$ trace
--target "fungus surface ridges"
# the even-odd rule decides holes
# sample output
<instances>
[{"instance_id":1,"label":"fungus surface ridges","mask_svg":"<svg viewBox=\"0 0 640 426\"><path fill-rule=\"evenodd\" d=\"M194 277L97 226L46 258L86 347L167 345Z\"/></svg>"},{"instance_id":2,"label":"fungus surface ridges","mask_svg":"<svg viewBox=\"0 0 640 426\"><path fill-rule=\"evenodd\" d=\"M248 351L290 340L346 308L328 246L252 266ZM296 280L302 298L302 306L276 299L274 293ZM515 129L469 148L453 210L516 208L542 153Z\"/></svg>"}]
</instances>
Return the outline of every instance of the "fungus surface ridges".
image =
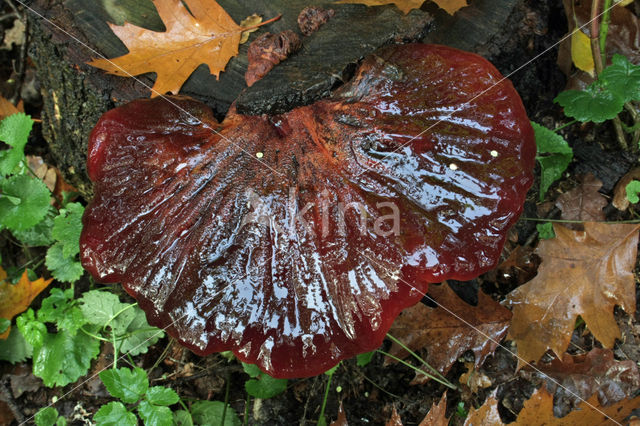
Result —
<instances>
[{"instance_id":1,"label":"fungus surface ridges","mask_svg":"<svg viewBox=\"0 0 640 426\"><path fill-rule=\"evenodd\" d=\"M499 259L507 231L517 219L530 186L536 149L533 132L518 94L489 62L473 54L442 46L411 44L387 47L364 59L354 78L325 99L277 116L244 116L231 111L220 125L205 105L183 97L135 101L105 113L90 136L88 171L95 185L95 196L86 210L81 241L82 264L100 282L120 282L146 312L150 323L163 328L199 355L231 349L240 360L255 364L274 377L299 377L317 375L346 358L378 347L399 311L419 301L430 283L449 279L468 280L492 268Z\"/></svg>"}]
</instances>

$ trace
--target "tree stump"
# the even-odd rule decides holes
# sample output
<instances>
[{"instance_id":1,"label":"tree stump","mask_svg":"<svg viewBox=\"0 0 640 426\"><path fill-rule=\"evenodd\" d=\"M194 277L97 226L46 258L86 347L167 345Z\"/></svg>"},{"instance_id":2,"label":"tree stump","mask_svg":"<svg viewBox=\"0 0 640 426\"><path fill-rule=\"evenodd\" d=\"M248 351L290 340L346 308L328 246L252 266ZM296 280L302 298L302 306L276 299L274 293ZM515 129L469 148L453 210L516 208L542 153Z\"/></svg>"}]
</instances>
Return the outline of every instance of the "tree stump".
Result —
<instances>
[{"instance_id":1,"label":"tree stump","mask_svg":"<svg viewBox=\"0 0 640 426\"><path fill-rule=\"evenodd\" d=\"M331 90L349 79L359 60L385 44L418 41L444 44L479 53L491 60L491 56L522 48L508 27L522 20L525 13L525 0L471 0L471 6L461 9L453 18L430 3L405 15L392 5L375 7L353 4L335 4L331 1L285 0L218 0L220 4L237 23L255 12L266 20L281 14L281 19L259 29L230 61L218 81L203 64L195 71L182 88L181 93L198 99L211 106L218 118L222 118L233 101L239 112L247 114L277 113L312 102L329 94ZM86 173L87 136L103 112L136 98L149 97L155 74L140 75L136 79L111 76L85 64L101 54L110 59L127 53L127 49L109 28L107 21L120 25L126 22L163 32L164 27L151 0L34 0L29 3L31 57L36 66L43 93L43 133L63 175L86 197L92 197L92 188ZM302 49L278 65L252 87L247 88L244 77L247 66L247 51L249 43L265 32L275 33L289 29L298 33L297 16L308 4L334 10L336 15L313 34L302 38Z\"/></svg>"}]
</instances>

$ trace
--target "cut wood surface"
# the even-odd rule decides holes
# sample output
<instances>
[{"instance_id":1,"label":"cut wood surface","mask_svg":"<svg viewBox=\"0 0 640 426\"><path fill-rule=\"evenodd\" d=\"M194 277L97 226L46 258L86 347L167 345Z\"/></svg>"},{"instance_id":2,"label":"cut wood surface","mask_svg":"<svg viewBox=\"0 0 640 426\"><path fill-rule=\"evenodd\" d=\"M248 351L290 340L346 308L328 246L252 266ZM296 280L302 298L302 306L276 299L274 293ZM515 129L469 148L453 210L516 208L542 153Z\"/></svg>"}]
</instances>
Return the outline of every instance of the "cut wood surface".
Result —
<instances>
[{"instance_id":1,"label":"cut wood surface","mask_svg":"<svg viewBox=\"0 0 640 426\"><path fill-rule=\"evenodd\" d=\"M194 97L211 106L218 118L222 118L234 100L239 112L247 114L280 113L326 96L344 81L349 79L359 60L379 47L388 44L420 40L453 46L487 55L500 50L507 20L518 14L524 0L476 0L452 17L429 2L420 10L415 10L406 15L393 6L369 7L356 4L335 4L329 1L311 2L307 0L219 0L220 4L237 23L253 13L261 14L265 20L281 14L281 19L252 33L248 43L241 45L239 55L232 58L218 80L203 64L195 71L182 88L181 93ZM32 46L31 55L37 67L44 97L43 132L65 177L86 196L93 194L85 169L87 136L100 115L110 108L140 97L149 97L155 76L151 74L130 78L112 76L85 64L100 55L111 58L126 54L128 50L109 28L107 22L122 24L126 22L162 32L164 27L151 0L33 0L29 5L52 22L55 26L30 12ZM276 33L288 29L300 33L296 20L301 10L309 5L335 9L336 15L315 33L302 38L303 48L280 64L251 87L247 88L244 77L247 67L247 51L249 43L265 32Z\"/></svg>"}]
</instances>

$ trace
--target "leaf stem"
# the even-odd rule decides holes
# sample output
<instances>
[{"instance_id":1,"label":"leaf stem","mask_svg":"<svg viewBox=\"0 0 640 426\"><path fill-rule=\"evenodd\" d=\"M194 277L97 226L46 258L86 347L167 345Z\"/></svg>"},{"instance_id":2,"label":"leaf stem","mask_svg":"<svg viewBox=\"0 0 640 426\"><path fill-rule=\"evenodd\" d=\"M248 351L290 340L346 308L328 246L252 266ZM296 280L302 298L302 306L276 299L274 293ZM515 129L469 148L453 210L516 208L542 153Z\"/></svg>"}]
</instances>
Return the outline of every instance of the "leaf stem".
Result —
<instances>
[{"instance_id":1,"label":"leaf stem","mask_svg":"<svg viewBox=\"0 0 640 426\"><path fill-rule=\"evenodd\" d=\"M247 393L247 395L245 405L245 409L243 422L243 426L244 426L248 425L249 409L251 400L251 396Z\"/></svg>"},{"instance_id":2,"label":"leaf stem","mask_svg":"<svg viewBox=\"0 0 640 426\"><path fill-rule=\"evenodd\" d=\"M109 318L109 320L103 325L102 329L105 330L107 326L109 326L111 322L123 312L135 306L137 306L137 302L126 306Z\"/></svg>"},{"instance_id":3,"label":"leaf stem","mask_svg":"<svg viewBox=\"0 0 640 426\"><path fill-rule=\"evenodd\" d=\"M241 29L242 32L251 30L271 23L276 21L280 19L282 15L280 14L275 17L263 22L259 23L259 24L248 27L245 27Z\"/></svg>"},{"instance_id":4,"label":"leaf stem","mask_svg":"<svg viewBox=\"0 0 640 426\"><path fill-rule=\"evenodd\" d=\"M326 420L324 419L324 415L327 401L333 375L334 373L335 375L335 370L329 374L328 373L328 377L324 395L323 399L319 416L318 424L321 424L321 422L326 425Z\"/></svg>"},{"instance_id":5,"label":"leaf stem","mask_svg":"<svg viewBox=\"0 0 640 426\"><path fill-rule=\"evenodd\" d=\"M403 360L395 356L383 351L378 348L377 352L389 357L414 370L420 373L425 375L435 381L453 390L457 390L457 387L451 383L445 380L443 380Z\"/></svg>"},{"instance_id":6,"label":"leaf stem","mask_svg":"<svg viewBox=\"0 0 640 426\"><path fill-rule=\"evenodd\" d=\"M224 405L220 424L223 425L225 424L225 419L230 397L230 389L231 379L230 374L227 370L226 381L226 385L224 401Z\"/></svg>"},{"instance_id":7,"label":"leaf stem","mask_svg":"<svg viewBox=\"0 0 640 426\"><path fill-rule=\"evenodd\" d=\"M599 43L601 54L602 62L606 65L606 39L608 34L610 19L611 6L612 0L604 0L602 19L601 21L599 31L600 29Z\"/></svg>"},{"instance_id":8,"label":"leaf stem","mask_svg":"<svg viewBox=\"0 0 640 426\"><path fill-rule=\"evenodd\" d=\"M85 334L98 340L106 342L110 342L110 340L98 335L92 333L88 331L82 327L80 327L80 330L85 333Z\"/></svg>"},{"instance_id":9,"label":"leaf stem","mask_svg":"<svg viewBox=\"0 0 640 426\"><path fill-rule=\"evenodd\" d=\"M552 130L554 131L552 132L556 133L561 130L565 128L578 122L579 121L575 119L558 127Z\"/></svg>"},{"instance_id":10,"label":"leaf stem","mask_svg":"<svg viewBox=\"0 0 640 426\"><path fill-rule=\"evenodd\" d=\"M389 333L385 336L405 350L411 355L418 360L421 364L426 366L430 371L438 377L447 382L447 380L441 373L429 364L423 359L399 340L393 336Z\"/></svg>"}]
</instances>

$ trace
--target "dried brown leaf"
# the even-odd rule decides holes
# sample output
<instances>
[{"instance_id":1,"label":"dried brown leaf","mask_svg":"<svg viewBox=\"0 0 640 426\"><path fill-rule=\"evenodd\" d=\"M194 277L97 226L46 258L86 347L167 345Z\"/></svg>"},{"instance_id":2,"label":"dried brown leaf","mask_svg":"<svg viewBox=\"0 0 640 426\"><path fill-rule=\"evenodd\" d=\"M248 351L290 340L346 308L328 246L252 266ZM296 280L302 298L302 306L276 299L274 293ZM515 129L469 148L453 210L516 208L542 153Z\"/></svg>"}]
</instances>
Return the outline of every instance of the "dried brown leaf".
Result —
<instances>
[{"instance_id":1,"label":"dried brown leaf","mask_svg":"<svg viewBox=\"0 0 640 426\"><path fill-rule=\"evenodd\" d=\"M15 106L8 100L0 95L0 120L10 115L20 112L24 112L24 108L22 100L19 102L17 106Z\"/></svg>"},{"instance_id":2,"label":"dried brown leaf","mask_svg":"<svg viewBox=\"0 0 640 426\"><path fill-rule=\"evenodd\" d=\"M606 198L598 192L602 185L601 181L591 174L588 174L583 177L579 186L574 189L559 196L556 202L556 206L562 211L561 219L590 222L605 221L605 215L602 209L608 204ZM566 226L573 229L576 228Z\"/></svg>"},{"instance_id":3,"label":"dried brown leaf","mask_svg":"<svg viewBox=\"0 0 640 426\"><path fill-rule=\"evenodd\" d=\"M308 6L301 11L297 19L298 26L303 35L309 36L315 32L330 19L335 15L335 11L332 9L325 9L315 6Z\"/></svg>"},{"instance_id":4,"label":"dried brown leaf","mask_svg":"<svg viewBox=\"0 0 640 426\"><path fill-rule=\"evenodd\" d=\"M330 426L348 426L348 424L345 410L344 410L342 401L341 401L339 406L338 415L335 421L331 422Z\"/></svg>"},{"instance_id":5,"label":"dried brown leaf","mask_svg":"<svg viewBox=\"0 0 640 426\"><path fill-rule=\"evenodd\" d=\"M525 403L523 408L519 414L517 420L512 424L517 426L542 425L567 426L576 426L587 425L591 426L600 425L610 425L612 420L619 423L623 421L631 412L639 406L640 402L640 396L633 399L626 399L608 407L601 406L598 401L597 395L592 395L587 401L583 401L575 410L570 412L567 416L560 418L555 417L553 411L553 396L546 390L546 386L542 385Z\"/></svg>"},{"instance_id":6,"label":"dried brown leaf","mask_svg":"<svg viewBox=\"0 0 640 426\"><path fill-rule=\"evenodd\" d=\"M555 358L550 363L543 363L539 364L539 370L546 375L554 378L561 386L555 389L555 399L569 400L576 406L582 401L597 392L600 405L611 405L632 396L640 386L640 373L636 364L631 360L619 361L615 360L613 351L609 349L594 348L587 354L572 356L567 353L563 354L562 360ZM554 383L551 389L556 387ZM558 407L555 412L558 414Z\"/></svg>"},{"instance_id":7,"label":"dried brown leaf","mask_svg":"<svg viewBox=\"0 0 640 426\"><path fill-rule=\"evenodd\" d=\"M102 69L112 74L122 76L134 76L151 72L157 73L157 77L150 97L169 92L177 94L185 81L200 64L206 64L212 74L218 77L230 59L237 54L243 28L236 23L215 0L185 0L188 10L180 0L158 0L154 2L158 13L166 28L166 32L156 32L127 23L122 26L110 24L111 29L122 41L129 50L128 54L112 59L98 59L91 61L89 65Z\"/></svg>"},{"instance_id":8,"label":"dried brown leaf","mask_svg":"<svg viewBox=\"0 0 640 426\"><path fill-rule=\"evenodd\" d=\"M631 181L636 180L640 180L640 167L636 167L630 171L621 178L616 185L614 189L614 195L612 203L618 210L625 210L629 207L630 203L627 197L626 187Z\"/></svg>"},{"instance_id":9,"label":"dried brown leaf","mask_svg":"<svg viewBox=\"0 0 640 426\"><path fill-rule=\"evenodd\" d=\"M301 48L302 44L299 36L294 32L290 30L286 30L276 34L264 33L250 44L248 51L248 67L245 76L246 83L249 87L262 78L275 66L297 50Z\"/></svg>"},{"instance_id":10,"label":"dried brown leaf","mask_svg":"<svg viewBox=\"0 0 640 426\"><path fill-rule=\"evenodd\" d=\"M467 350L472 350L476 356L475 365L480 366L488 355L492 353L506 333L511 316L511 312L480 291L478 295L478 303L475 307L466 303L455 294L447 284L431 286L428 293L440 306L432 309L420 303L402 312L392 325L390 333L413 351L426 348L428 352L425 361L443 374L447 373L452 364ZM409 354L395 343L390 350L391 355L403 358ZM426 376L418 375L413 383L423 383L429 380Z\"/></svg>"},{"instance_id":11,"label":"dried brown leaf","mask_svg":"<svg viewBox=\"0 0 640 426\"><path fill-rule=\"evenodd\" d=\"M554 225L556 238L540 242L536 253L543 259L537 276L531 281L518 288L508 295L507 301L513 308L513 317L508 336L517 342L520 368L524 361L538 361L548 348L560 357L568 347L578 314L582 317L592 334L606 347L612 347L620 332L613 315L613 306L618 305L631 315L635 312L635 286L633 270L636 261L639 225L619 224L612 225L586 222L584 231L573 231L559 225Z\"/></svg>"},{"instance_id":12,"label":"dried brown leaf","mask_svg":"<svg viewBox=\"0 0 640 426\"><path fill-rule=\"evenodd\" d=\"M483 389L492 386L492 381L487 375L480 371L475 368L473 363L465 363L465 368L467 368L467 372L462 374L459 379L459 383L460 383L466 386L470 389L472 393L477 394L479 389Z\"/></svg>"},{"instance_id":13,"label":"dried brown leaf","mask_svg":"<svg viewBox=\"0 0 640 426\"><path fill-rule=\"evenodd\" d=\"M497 425L503 425L498 410L498 402L495 396L495 390L494 393L488 397L483 405L477 409L472 407L469 411L464 423L464 426L474 426Z\"/></svg>"},{"instance_id":14,"label":"dried brown leaf","mask_svg":"<svg viewBox=\"0 0 640 426\"><path fill-rule=\"evenodd\" d=\"M446 417L447 399L446 391L441 398L437 405L436 405L435 401L432 405L431 408L425 417L420 423L419 426L447 426L449 423L449 419Z\"/></svg>"},{"instance_id":15,"label":"dried brown leaf","mask_svg":"<svg viewBox=\"0 0 640 426\"><path fill-rule=\"evenodd\" d=\"M393 405L392 415L390 419L386 422L386 426L403 426L403 425L402 421L396 409Z\"/></svg>"}]
</instances>

